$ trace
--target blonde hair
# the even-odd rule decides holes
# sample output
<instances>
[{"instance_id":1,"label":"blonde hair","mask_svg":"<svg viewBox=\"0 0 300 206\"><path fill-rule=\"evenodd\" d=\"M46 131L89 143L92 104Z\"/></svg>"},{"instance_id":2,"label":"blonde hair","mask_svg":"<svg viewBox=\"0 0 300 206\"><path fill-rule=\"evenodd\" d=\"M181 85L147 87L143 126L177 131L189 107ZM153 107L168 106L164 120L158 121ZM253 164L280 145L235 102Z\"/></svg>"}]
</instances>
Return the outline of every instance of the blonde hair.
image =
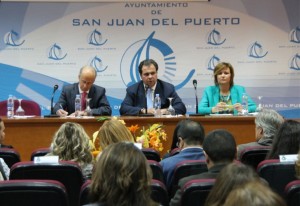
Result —
<instances>
[{"instance_id":1,"label":"blonde hair","mask_svg":"<svg viewBox=\"0 0 300 206\"><path fill-rule=\"evenodd\" d=\"M222 70L226 68L229 68L231 76L230 77L230 86L231 88L234 84L234 70L233 66L229 63L225 62L221 62L219 63L215 66L213 74L214 74L214 80L216 87L219 84L217 78L218 75L221 71Z\"/></svg>"},{"instance_id":2,"label":"blonde hair","mask_svg":"<svg viewBox=\"0 0 300 206\"><path fill-rule=\"evenodd\" d=\"M67 122L61 125L61 126L55 134L51 146L51 151L48 155L58 155L60 160L73 161L77 162L81 166L87 164L92 163L93 158L92 157L91 150L92 148L90 144L89 137L82 126L80 124L72 122Z\"/></svg>"},{"instance_id":3,"label":"blonde hair","mask_svg":"<svg viewBox=\"0 0 300 206\"><path fill-rule=\"evenodd\" d=\"M286 204L282 197L280 196L276 193L271 190L271 188L264 184L260 181L251 181L253 182L249 182L244 185L238 187L230 192L223 206L233 206L237 205L250 206L285 206Z\"/></svg>"},{"instance_id":4,"label":"blonde hair","mask_svg":"<svg viewBox=\"0 0 300 206\"><path fill-rule=\"evenodd\" d=\"M132 135L126 126L120 121L116 119L112 119L104 122L102 126L100 128L98 133L99 143L101 150L104 150L109 144L125 141L134 142L134 139Z\"/></svg>"}]
</instances>

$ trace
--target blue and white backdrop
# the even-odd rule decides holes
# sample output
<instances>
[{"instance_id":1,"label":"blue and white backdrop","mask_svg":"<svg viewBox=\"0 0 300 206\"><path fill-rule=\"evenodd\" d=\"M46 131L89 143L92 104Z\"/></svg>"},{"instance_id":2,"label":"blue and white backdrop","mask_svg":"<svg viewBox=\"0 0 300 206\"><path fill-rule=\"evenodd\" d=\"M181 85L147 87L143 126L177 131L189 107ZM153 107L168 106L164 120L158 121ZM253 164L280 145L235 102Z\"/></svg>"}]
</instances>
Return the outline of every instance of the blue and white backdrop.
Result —
<instances>
[{"instance_id":1,"label":"blue and white backdrop","mask_svg":"<svg viewBox=\"0 0 300 206\"><path fill-rule=\"evenodd\" d=\"M35 100L41 105L43 115L49 113L51 95L55 84L59 85L58 91L55 95L54 102L58 99L63 85L78 81L78 71L84 65L93 65L97 70L97 78L95 83L107 89L107 95L115 115L119 115L119 106L125 95L125 90L127 86L139 81L137 66L140 61L149 57L159 61L159 78L173 84L186 105L189 113L195 113L195 95L192 83L193 78L198 81L198 95L200 101L204 87L213 84L212 68L220 61L231 62L235 69L235 83L245 86L250 96L256 101L258 96L263 96L262 101L264 107L284 112L289 117L300 117L300 0L213 0L209 2L183 2L139 3L101 3L19 2L0 2L0 101L6 100L10 93L18 98Z\"/></svg>"}]
</instances>

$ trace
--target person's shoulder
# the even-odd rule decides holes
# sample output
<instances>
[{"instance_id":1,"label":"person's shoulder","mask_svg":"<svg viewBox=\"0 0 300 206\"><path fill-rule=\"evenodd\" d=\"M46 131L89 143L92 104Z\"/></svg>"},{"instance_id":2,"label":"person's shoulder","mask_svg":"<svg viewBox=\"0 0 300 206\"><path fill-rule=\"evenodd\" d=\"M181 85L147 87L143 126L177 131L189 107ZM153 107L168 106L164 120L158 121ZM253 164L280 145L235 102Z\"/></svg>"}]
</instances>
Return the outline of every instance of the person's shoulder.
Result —
<instances>
[{"instance_id":1,"label":"person's shoulder","mask_svg":"<svg viewBox=\"0 0 300 206\"><path fill-rule=\"evenodd\" d=\"M157 84L164 88L165 89L169 90L174 89L175 89L175 86L172 84L159 79L157 80Z\"/></svg>"},{"instance_id":2,"label":"person's shoulder","mask_svg":"<svg viewBox=\"0 0 300 206\"><path fill-rule=\"evenodd\" d=\"M213 86L209 86L205 87L205 91L214 91L218 89L218 87L214 85Z\"/></svg>"},{"instance_id":3,"label":"person's shoulder","mask_svg":"<svg viewBox=\"0 0 300 206\"><path fill-rule=\"evenodd\" d=\"M64 91L65 90L68 90L73 89L76 85L77 87L78 83L74 83L70 84L67 84L63 86Z\"/></svg>"}]
</instances>

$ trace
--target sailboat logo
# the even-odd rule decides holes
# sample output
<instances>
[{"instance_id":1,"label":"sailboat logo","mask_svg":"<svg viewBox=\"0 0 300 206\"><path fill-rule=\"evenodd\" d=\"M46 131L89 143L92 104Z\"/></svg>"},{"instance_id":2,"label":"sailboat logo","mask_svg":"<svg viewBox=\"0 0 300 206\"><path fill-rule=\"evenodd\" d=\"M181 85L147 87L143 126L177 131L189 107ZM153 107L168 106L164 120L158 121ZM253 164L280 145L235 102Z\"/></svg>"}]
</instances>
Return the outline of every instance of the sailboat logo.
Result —
<instances>
[{"instance_id":1,"label":"sailboat logo","mask_svg":"<svg viewBox=\"0 0 300 206\"><path fill-rule=\"evenodd\" d=\"M16 47L22 45L25 41L24 39L23 41L19 43L18 41L19 37L19 34L13 30L11 30L11 31L5 34L4 39L4 43L7 45Z\"/></svg>"},{"instance_id":2,"label":"sailboat logo","mask_svg":"<svg viewBox=\"0 0 300 206\"><path fill-rule=\"evenodd\" d=\"M208 68L206 69L210 70L214 70L215 66L220 62L220 58L215 55L214 55L209 59L208 64Z\"/></svg>"},{"instance_id":3,"label":"sailboat logo","mask_svg":"<svg viewBox=\"0 0 300 206\"><path fill-rule=\"evenodd\" d=\"M100 72L101 72L105 71L108 67L109 66L104 67L101 59L97 56L95 56L92 60L90 64L90 65L96 69L97 73Z\"/></svg>"},{"instance_id":4,"label":"sailboat logo","mask_svg":"<svg viewBox=\"0 0 300 206\"><path fill-rule=\"evenodd\" d=\"M60 46L55 43L50 49L48 54L48 58L51 59L56 60L60 60L64 59L67 55L67 53L63 55L62 52L62 50Z\"/></svg>"},{"instance_id":5,"label":"sailboat logo","mask_svg":"<svg viewBox=\"0 0 300 206\"><path fill-rule=\"evenodd\" d=\"M160 67L165 69L164 70L162 77L165 80L171 82L173 77L174 77L177 70L176 65L176 58L172 49L167 44L160 40L154 38L155 32L152 32L146 39L140 40L136 42L129 46L123 55L121 61L120 71L122 80L126 86L130 86L140 81L140 77L138 69L138 66L141 61L145 59L149 59L155 55L161 57L165 64L165 65ZM191 69L186 78L180 83L175 86L176 91L181 88L189 82L195 72L195 69Z\"/></svg>"},{"instance_id":6,"label":"sailboat logo","mask_svg":"<svg viewBox=\"0 0 300 206\"><path fill-rule=\"evenodd\" d=\"M102 41L102 35L100 31L99 33L99 31L95 29L95 30L90 33L88 41L89 44L97 46L101 46L105 44L107 42L107 38L105 41Z\"/></svg>"},{"instance_id":7,"label":"sailboat logo","mask_svg":"<svg viewBox=\"0 0 300 206\"><path fill-rule=\"evenodd\" d=\"M262 46L262 45L257 42L256 42L252 44L249 49L248 54L249 57L258 58L262 58L266 56L268 52L264 52Z\"/></svg>"},{"instance_id":8,"label":"sailboat logo","mask_svg":"<svg viewBox=\"0 0 300 206\"><path fill-rule=\"evenodd\" d=\"M297 27L291 31L290 34L290 42L296 43L300 43L300 27Z\"/></svg>"},{"instance_id":9,"label":"sailboat logo","mask_svg":"<svg viewBox=\"0 0 300 206\"><path fill-rule=\"evenodd\" d=\"M221 36L220 32L215 29L213 29L209 34L208 36L207 43L213 45L222 45L226 40L226 38L222 40L221 41Z\"/></svg>"},{"instance_id":10,"label":"sailboat logo","mask_svg":"<svg viewBox=\"0 0 300 206\"><path fill-rule=\"evenodd\" d=\"M300 70L300 55L298 54L295 55L295 57L294 55L290 61L290 67L289 65L290 69L299 70Z\"/></svg>"}]
</instances>

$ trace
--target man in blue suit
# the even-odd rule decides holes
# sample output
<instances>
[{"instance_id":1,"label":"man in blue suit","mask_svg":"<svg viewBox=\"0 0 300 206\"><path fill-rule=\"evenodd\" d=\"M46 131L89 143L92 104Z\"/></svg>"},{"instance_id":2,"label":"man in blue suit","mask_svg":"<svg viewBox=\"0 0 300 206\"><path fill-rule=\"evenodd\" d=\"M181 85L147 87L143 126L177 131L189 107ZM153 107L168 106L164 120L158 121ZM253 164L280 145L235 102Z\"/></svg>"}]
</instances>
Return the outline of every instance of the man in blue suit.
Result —
<instances>
[{"instance_id":1,"label":"man in blue suit","mask_svg":"<svg viewBox=\"0 0 300 206\"><path fill-rule=\"evenodd\" d=\"M112 111L109 103L106 97L105 92L106 92L105 88L98 86L94 84L97 74L95 68L89 66L85 66L80 69L79 76L79 82L69 85L64 86L60 97L58 101L54 107L54 111L57 115L62 116L71 115L75 115L75 99L77 94L83 95L87 96L84 98L90 98L89 105L91 109L91 114L95 116L102 115L111 115ZM83 111L80 111L80 116L85 116L89 114L83 109Z\"/></svg>"},{"instance_id":2,"label":"man in blue suit","mask_svg":"<svg viewBox=\"0 0 300 206\"><path fill-rule=\"evenodd\" d=\"M146 96L146 90L150 88L152 92L151 93L152 102L153 102L155 94L159 94L161 101L161 114L167 114L167 109L169 106L169 102L168 98L173 97L172 104L176 114L186 114L186 108L181 99L176 92L174 86L171 84L158 79L157 80L158 65L153 59L143 60L139 65L139 73L142 80L139 82L131 86L126 89L126 94L125 98L121 104L120 111L120 115L136 115L148 113L149 114L154 114L155 110L154 111L153 105L147 105Z\"/></svg>"}]
</instances>

